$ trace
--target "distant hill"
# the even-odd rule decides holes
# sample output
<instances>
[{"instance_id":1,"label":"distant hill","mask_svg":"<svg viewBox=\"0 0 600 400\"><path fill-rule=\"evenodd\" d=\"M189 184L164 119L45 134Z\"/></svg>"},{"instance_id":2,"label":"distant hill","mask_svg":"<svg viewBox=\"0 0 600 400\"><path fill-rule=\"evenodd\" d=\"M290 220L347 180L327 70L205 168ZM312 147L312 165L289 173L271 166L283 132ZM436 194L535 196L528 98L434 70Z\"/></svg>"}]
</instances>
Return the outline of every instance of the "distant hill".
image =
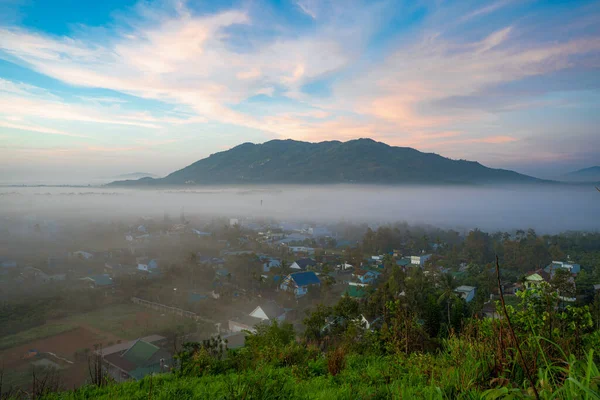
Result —
<instances>
[{"instance_id":1,"label":"distant hill","mask_svg":"<svg viewBox=\"0 0 600 400\"><path fill-rule=\"evenodd\" d=\"M114 177L114 179L124 180L131 179L135 179L148 178L146 177L153 178L158 178L158 176L150 173L140 172L136 172L132 173L124 174Z\"/></svg>"},{"instance_id":2,"label":"distant hill","mask_svg":"<svg viewBox=\"0 0 600 400\"><path fill-rule=\"evenodd\" d=\"M575 171L569 173L564 176L564 180L572 182L600 182L600 166L594 166L592 167L586 168Z\"/></svg>"},{"instance_id":3,"label":"distant hill","mask_svg":"<svg viewBox=\"0 0 600 400\"><path fill-rule=\"evenodd\" d=\"M213 154L161 179L144 178L136 181L126 181L114 182L110 185L127 186L141 185L228 184L324 184L347 183L378 184L453 184L524 183L543 182L538 179L507 170L488 168L474 161L454 160L431 153L423 153L412 148L391 146L369 139L358 139L345 142L333 141L314 143L286 140L274 140L261 144L244 143L229 150Z\"/></svg>"}]
</instances>

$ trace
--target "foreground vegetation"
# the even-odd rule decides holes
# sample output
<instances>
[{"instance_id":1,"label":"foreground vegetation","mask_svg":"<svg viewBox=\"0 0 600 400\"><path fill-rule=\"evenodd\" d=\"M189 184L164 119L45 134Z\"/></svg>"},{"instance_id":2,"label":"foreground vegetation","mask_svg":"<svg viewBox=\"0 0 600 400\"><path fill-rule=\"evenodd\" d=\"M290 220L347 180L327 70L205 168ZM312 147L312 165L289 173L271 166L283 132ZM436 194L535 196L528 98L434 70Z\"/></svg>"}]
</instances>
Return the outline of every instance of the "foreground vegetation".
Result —
<instances>
[{"instance_id":1,"label":"foreground vegetation","mask_svg":"<svg viewBox=\"0 0 600 400\"><path fill-rule=\"evenodd\" d=\"M520 302L517 307L508 306L506 311L510 318L465 319L458 329L450 328L448 333L433 337L428 334L424 322L414 318L409 305L402 298L386 301L381 326L368 330L359 318L364 305L346 296L333 308L320 307L305 318L306 331L299 336L289 324L262 325L246 339L246 347L229 351L219 337L200 343L186 343L178 354L178 364L171 374L150 376L141 381L115 385L105 381L70 392L45 394L47 399L112 399L116 398L189 399L203 398L230 399L361 399L388 398L465 399L530 398L553 399L600 399L600 359L597 351L600 347L600 331L594 330L594 323L588 307L561 307L557 293L548 285L541 285L519 294Z\"/></svg>"}]
</instances>

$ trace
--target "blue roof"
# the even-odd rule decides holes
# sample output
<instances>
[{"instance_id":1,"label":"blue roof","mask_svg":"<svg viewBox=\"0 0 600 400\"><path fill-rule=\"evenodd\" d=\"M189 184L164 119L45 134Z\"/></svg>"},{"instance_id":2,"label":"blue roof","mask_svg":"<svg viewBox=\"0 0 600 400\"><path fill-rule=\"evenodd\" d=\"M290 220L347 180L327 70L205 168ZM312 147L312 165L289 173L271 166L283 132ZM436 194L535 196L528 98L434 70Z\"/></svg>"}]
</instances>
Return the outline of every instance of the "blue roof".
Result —
<instances>
[{"instance_id":1,"label":"blue roof","mask_svg":"<svg viewBox=\"0 0 600 400\"><path fill-rule=\"evenodd\" d=\"M224 277L229 275L229 271L225 269L220 269L216 271L216 274L220 276L222 276Z\"/></svg>"},{"instance_id":2,"label":"blue roof","mask_svg":"<svg viewBox=\"0 0 600 400\"><path fill-rule=\"evenodd\" d=\"M319 284L320 281L317 275L312 271L308 271L304 272L299 272L290 274L290 277L295 281L296 285L300 287L302 286L306 286L314 284Z\"/></svg>"}]
</instances>

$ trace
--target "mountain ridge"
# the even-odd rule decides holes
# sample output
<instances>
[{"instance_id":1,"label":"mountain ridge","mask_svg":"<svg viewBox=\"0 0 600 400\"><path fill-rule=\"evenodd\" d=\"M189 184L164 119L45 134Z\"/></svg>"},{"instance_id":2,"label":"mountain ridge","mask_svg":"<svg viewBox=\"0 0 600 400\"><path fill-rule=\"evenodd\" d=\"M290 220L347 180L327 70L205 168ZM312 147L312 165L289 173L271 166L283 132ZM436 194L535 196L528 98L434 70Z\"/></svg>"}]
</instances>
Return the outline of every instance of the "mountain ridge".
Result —
<instances>
[{"instance_id":1,"label":"mountain ridge","mask_svg":"<svg viewBox=\"0 0 600 400\"><path fill-rule=\"evenodd\" d=\"M585 168L570 172L564 175L564 179L568 181L575 182L600 182L600 166L594 166Z\"/></svg>"},{"instance_id":2,"label":"mountain ridge","mask_svg":"<svg viewBox=\"0 0 600 400\"><path fill-rule=\"evenodd\" d=\"M158 185L184 185L188 184L207 185L234 184L328 184L351 183L374 184L468 184L549 182L509 170L488 168L476 161L450 159L434 153L424 153L413 148L392 146L366 138L347 141L304 142L287 139L278 139L259 144L245 142L225 151L214 153L160 179L144 178L134 181L117 181L110 184L115 186Z\"/></svg>"}]
</instances>

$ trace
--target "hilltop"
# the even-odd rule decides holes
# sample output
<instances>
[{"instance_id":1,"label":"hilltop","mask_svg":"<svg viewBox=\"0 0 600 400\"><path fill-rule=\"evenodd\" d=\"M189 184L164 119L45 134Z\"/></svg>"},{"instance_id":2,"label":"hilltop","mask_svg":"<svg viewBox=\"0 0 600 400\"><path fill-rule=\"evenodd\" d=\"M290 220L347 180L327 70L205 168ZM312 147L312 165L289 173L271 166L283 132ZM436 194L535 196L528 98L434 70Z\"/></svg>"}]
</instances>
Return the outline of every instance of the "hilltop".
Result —
<instances>
[{"instance_id":1,"label":"hilltop","mask_svg":"<svg viewBox=\"0 0 600 400\"><path fill-rule=\"evenodd\" d=\"M564 178L566 181L577 182L600 182L600 166L591 166L593 167L586 168L571 172L565 175Z\"/></svg>"},{"instance_id":2,"label":"hilltop","mask_svg":"<svg viewBox=\"0 0 600 400\"><path fill-rule=\"evenodd\" d=\"M452 184L525 183L540 182L541 180L508 170L488 168L475 161L455 160L432 153L426 153L407 147L396 147L369 139L358 139L345 142L333 141L314 143L289 140L273 140L262 144L244 143L229 150L213 154L167 176L160 179L145 178L135 181L125 181L113 182L113 185L163 185L206 184L323 184L350 183L375 184Z\"/></svg>"}]
</instances>

